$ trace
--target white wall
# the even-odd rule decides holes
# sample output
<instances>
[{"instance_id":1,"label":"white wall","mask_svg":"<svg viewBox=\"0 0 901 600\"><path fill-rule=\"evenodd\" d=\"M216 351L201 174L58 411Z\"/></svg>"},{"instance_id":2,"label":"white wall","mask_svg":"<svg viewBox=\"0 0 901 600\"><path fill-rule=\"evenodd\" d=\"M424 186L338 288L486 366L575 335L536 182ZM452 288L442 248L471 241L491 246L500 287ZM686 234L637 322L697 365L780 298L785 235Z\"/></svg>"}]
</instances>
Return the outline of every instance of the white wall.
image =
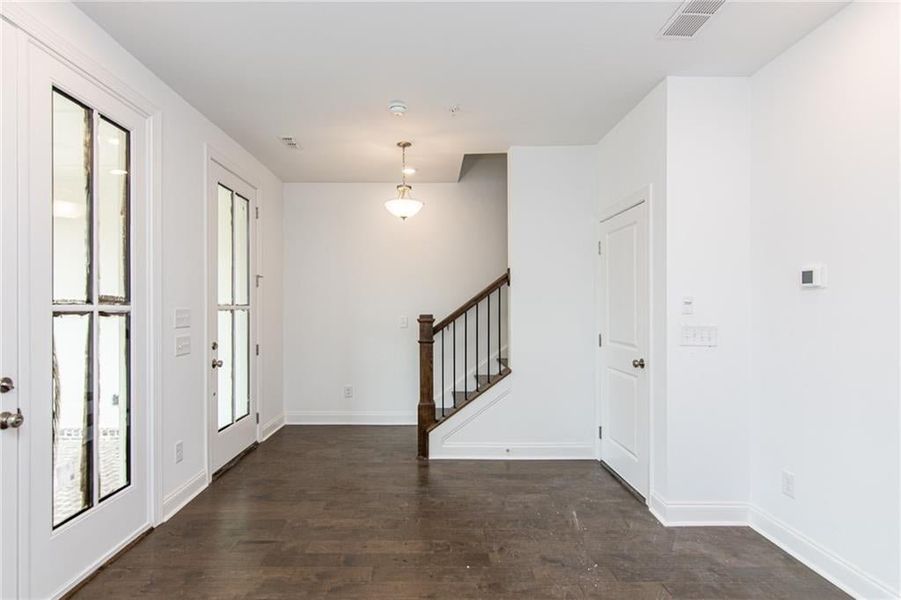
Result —
<instances>
[{"instance_id":1,"label":"white wall","mask_svg":"<svg viewBox=\"0 0 901 600\"><path fill-rule=\"evenodd\" d=\"M656 500L665 500L668 520L742 521L749 490L748 362L749 316L749 91L747 78L694 78L672 77L667 79L666 190L666 326L667 348L666 434L667 488ZM680 346L682 325L715 325L718 329L718 346L706 348ZM684 297L694 298L694 315L681 315L681 305Z\"/></svg>"},{"instance_id":2,"label":"white wall","mask_svg":"<svg viewBox=\"0 0 901 600\"><path fill-rule=\"evenodd\" d=\"M486 410L460 428L464 415L435 430L432 439L436 457L505 458L592 458L595 430L591 419L584 418L594 412L594 288L590 275L596 241L592 217L597 183L591 168L595 161L595 147L554 147L532 148L514 147L509 150L508 253L511 272L510 301L510 356L512 375L476 403ZM447 438L447 426L455 431Z\"/></svg>"},{"instance_id":3,"label":"white wall","mask_svg":"<svg viewBox=\"0 0 901 600\"><path fill-rule=\"evenodd\" d=\"M857 3L851 5L752 77L752 370L752 518L756 525L864 598L880 598L899 593L899 279L899 9L896 3ZM799 268L813 262L828 266L829 287L821 290L799 290ZM795 499L781 495L782 470L795 473Z\"/></svg>"},{"instance_id":4,"label":"white wall","mask_svg":"<svg viewBox=\"0 0 901 600\"><path fill-rule=\"evenodd\" d=\"M56 43L65 44L70 58L91 72L105 71L148 101L161 113L162 128L161 163L163 316L162 331L162 491L166 500L163 509L168 513L206 485L205 417L207 364L205 325L205 239L197 233L205 231L204 201L205 185L204 144L209 144L241 169L245 177L259 182L262 223L264 285L272 291L265 294L262 308L264 344L262 368L263 377L280 377L281 364L280 249L282 230L280 224L282 184L275 176L141 64L71 3L16 4L16 12L42 35L48 30ZM189 307L192 318L192 354L177 359L174 355L174 308ZM261 424L277 420L282 411L280 385L265 384L261 407ZM184 460L177 465L173 459L176 440L184 443Z\"/></svg>"},{"instance_id":5,"label":"white wall","mask_svg":"<svg viewBox=\"0 0 901 600\"><path fill-rule=\"evenodd\" d=\"M426 203L420 213L404 223L386 211L383 204L395 192L393 184L285 184L284 294L285 384L284 392L287 420L292 423L415 423L418 398L418 314L431 313L440 320L503 273L507 267L507 200L506 155L489 155L474 160L457 184L413 184L414 194ZM354 398L344 398L343 386L354 386ZM409 319L408 329L398 327L402 315Z\"/></svg>"}]
</instances>

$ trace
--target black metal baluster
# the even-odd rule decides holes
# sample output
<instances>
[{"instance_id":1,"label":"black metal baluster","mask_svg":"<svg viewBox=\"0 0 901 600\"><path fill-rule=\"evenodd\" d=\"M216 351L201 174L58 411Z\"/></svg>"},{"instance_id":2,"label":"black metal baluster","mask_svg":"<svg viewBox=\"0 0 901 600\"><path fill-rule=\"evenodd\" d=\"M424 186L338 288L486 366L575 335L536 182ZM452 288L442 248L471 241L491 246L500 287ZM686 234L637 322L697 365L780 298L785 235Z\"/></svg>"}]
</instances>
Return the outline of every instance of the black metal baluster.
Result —
<instances>
[{"instance_id":1,"label":"black metal baluster","mask_svg":"<svg viewBox=\"0 0 901 600\"><path fill-rule=\"evenodd\" d=\"M467 374L468 364L468 310L464 312L464 367L463 365L464 373L464 399L468 399L468 378Z\"/></svg>"},{"instance_id":2,"label":"black metal baluster","mask_svg":"<svg viewBox=\"0 0 901 600\"><path fill-rule=\"evenodd\" d=\"M478 392L480 388L479 375L479 305L477 302L475 306L476 327L475 336L476 334L475 347L475 370L476 392Z\"/></svg>"},{"instance_id":3,"label":"black metal baluster","mask_svg":"<svg viewBox=\"0 0 901 600\"><path fill-rule=\"evenodd\" d=\"M445 350L445 342L444 335L445 329L441 329L441 366L442 370L441 377L441 395L442 417L445 416L445 391L444 378L446 366L445 359L444 348Z\"/></svg>"},{"instance_id":4,"label":"black metal baluster","mask_svg":"<svg viewBox=\"0 0 901 600\"><path fill-rule=\"evenodd\" d=\"M502 322L501 301L503 285L498 288L498 336L498 372L501 373L503 369L501 351L502 353L502 329L501 331Z\"/></svg>"},{"instance_id":5,"label":"black metal baluster","mask_svg":"<svg viewBox=\"0 0 901 600\"><path fill-rule=\"evenodd\" d=\"M491 329L491 325L490 321L491 315L491 308L490 304L491 296L491 292L489 292L487 298L487 307L486 312L487 318L486 329L487 333L486 356L486 373L488 377L489 384L491 380L490 343Z\"/></svg>"}]
</instances>

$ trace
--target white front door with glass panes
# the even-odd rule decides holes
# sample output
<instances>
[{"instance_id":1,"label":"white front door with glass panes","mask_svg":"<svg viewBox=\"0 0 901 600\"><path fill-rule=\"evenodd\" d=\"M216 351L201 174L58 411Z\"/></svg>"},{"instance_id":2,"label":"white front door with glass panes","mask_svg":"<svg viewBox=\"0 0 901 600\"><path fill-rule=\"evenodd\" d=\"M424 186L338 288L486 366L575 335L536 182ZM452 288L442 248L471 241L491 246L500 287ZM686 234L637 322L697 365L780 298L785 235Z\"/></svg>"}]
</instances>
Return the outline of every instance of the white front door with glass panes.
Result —
<instances>
[{"instance_id":1,"label":"white front door with glass panes","mask_svg":"<svg viewBox=\"0 0 901 600\"><path fill-rule=\"evenodd\" d=\"M210 307L209 321L210 341L209 378L210 400L210 468L213 474L257 440L256 410L252 385L255 369L255 324L253 307L257 279L251 275L255 254L252 250L256 190L248 183L212 159L210 163L209 207Z\"/></svg>"},{"instance_id":2,"label":"white front door with glass panes","mask_svg":"<svg viewBox=\"0 0 901 600\"><path fill-rule=\"evenodd\" d=\"M146 117L32 45L27 46L30 81L28 89L29 154L21 158L27 165L28 193L19 198L19 219L28 240L18 275L24 292L19 311L24 326L20 343L21 363L28 366L19 394L28 399L23 410L27 420L20 429L20 516L29 533L21 538L19 593L20 597L51 598L72 585L150 525L148 478L148 297L147 288Z\"/></svg>"}]
</instances>

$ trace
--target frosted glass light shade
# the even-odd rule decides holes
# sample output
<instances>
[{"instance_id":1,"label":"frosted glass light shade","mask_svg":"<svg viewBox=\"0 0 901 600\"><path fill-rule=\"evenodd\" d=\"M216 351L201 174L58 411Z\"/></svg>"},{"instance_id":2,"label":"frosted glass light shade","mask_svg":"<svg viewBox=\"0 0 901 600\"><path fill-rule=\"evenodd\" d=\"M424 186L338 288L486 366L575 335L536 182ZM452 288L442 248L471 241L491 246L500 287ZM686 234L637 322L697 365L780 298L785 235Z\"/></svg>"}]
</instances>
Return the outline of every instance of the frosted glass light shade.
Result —
<instances>
[{"instance_id":1,"label":"frosted glass light shade","mask_svg":"<svg viewBox=\"0 0 901 600\"><path fill-rule=\"evenodd\" d=\"M412 188L407 185L397 185L398 192L396 197L385 202L385 207L391 214L404 220L417 214L423 206L422 202L412 197Z\"/></svg>"}]
</instances>

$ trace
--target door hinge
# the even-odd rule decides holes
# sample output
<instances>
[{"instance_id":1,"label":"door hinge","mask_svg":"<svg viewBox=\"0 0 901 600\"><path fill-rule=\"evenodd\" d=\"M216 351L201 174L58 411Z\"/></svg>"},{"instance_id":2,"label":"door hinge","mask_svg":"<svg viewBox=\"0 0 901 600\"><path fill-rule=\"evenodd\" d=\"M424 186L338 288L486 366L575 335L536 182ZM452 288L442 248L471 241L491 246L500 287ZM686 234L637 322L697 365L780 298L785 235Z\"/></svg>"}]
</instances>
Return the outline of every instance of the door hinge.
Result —
<instances>
[{"instance_id":1,"label":"door hinge","mask_svg":"<svg viewBox=\"0 0 901 600\"><path fill-rule=\"evenodd\" d=\"M602 242L600 241L598 241L598 255L601 256L602 254Z\"/></svg>"},{"instance_id":2,"label":"door hinge","mask_svg":"<svg viewBox=\"0 0 901 600\"><path fill-rule=\"evenodd\" d=\"M260 355L260 346L261 345L257 344L255 346L255 355L258 356Z\"/></svg>"},{"instance_id":3,"label":"door hinge","mask_svg":"<svg viewBox=\"0 0 901 600\"><path fill-rule=\"evenodd\" d=\"M598 429L598 438L601 439L602 439L602 426L599 426Z\"/></svg>"},{"instance_id":4,"label":"door hinge","mask_svg":"<svg viewBox=\"0 0 901 600\"><path fill-rule=\"evenodd\" d=\"M260 211L259 207L255 207L255 218L258 219L260 218Z\"/></svg>"},{"instance_id":5,"label":"door hinge","mask_svg":"<svg viewBox=\"0 0 901 600\"><path fill-rule=\"evenodd\" d=\"M599 333L598 336L598 347L602 347L602 333Z\"/></svg>"},{"instance_id":6,"label":"door hinge","mask_svg":"<svg viewBox=\"0 0 901 600\"><path fill-rule=\"evenodd\" d=\"M264 276L260 274L256 274L258 275L255 275L255 287L258 288L260 287L260 283Z\"/></svg>"},{"instance_id":7,"label":"door hinge","mask_svg":"<svg viewBox=\"0 0 901 600\"><path fill-rule=\"evenodd\" d=\"M259 424L260 420L259 414L257 411L256 416L256 423Z\"/></svg>"}]
</instances>

